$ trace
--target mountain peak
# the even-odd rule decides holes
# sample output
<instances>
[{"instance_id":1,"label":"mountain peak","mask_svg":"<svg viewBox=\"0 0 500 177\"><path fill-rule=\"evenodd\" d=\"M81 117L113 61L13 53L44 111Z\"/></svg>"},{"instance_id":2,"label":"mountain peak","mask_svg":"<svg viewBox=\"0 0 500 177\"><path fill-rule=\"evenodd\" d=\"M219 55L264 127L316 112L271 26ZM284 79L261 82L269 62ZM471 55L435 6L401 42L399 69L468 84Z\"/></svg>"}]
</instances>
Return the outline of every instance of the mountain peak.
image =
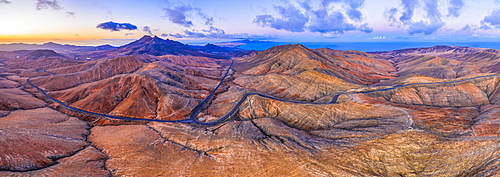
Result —
<instances>
[{"instance_id":1,"label":"mountain peak","mask_svg":"<svg viewBox=\"0 0 500 177\"><path fill-rule=\"evenodd\" d=\"M136 41L151 41L153 38L152 37L148 35L145 35L138 40Z\"/></svg>"},{"instance_id":2,"label":"mountain peak","mask_svg":"<svg viewBox=\"0 0 500 177\"><path fill-rule=\"evenodd\" d=\"M288 45L275 46L270 49L274 49L285 50L302 49L308 49L308 48L300 44L286 44Z\"/></svg>"},{"instance_id":3,"label":"mountain peak","mask_svg":"<svg viewBox=\"0 0 500 177\"><path fill-rule=\"evenodd\" d=\"M165 40L155 35L152 40L155 41L163 42L168 40Z\"/></svg>"},{"instance_id":4,"label":"mountain peak","mask_svg":"<svg viewBox=\"0 0 500 177\"><path fill-rule=\"evenodd\" d=\"M157 36L152 37L147 34L138 40L130 43L114 50L117 52L122 53L126 55L143 54L147 54L157 56L166 55L170 54L171 55L183 55L200 56L215 57L219 57L214 55L204 53L194 49L189 46L177 41L169 40L170 39L165 40Z\"/></svg>"},{"instance_id":5,"label":"mountain peak","mask_svg":"<svg viewBox=\"0 0 500 177\"><path fill-rule=\"evenodd\" d=\"M64 45L52 42L48 42L41 45L44 47L59 47L64 46Z\"/></svg>"},{"instance_id":6,"label":"mountain peak","mask_svg":"<svg viewBox=\"0 0 500 177\"><path fill-rule=\"evenodd\" d=\"M46 45L51 45L56 44L58 43L51 42L47 42L43 44Z\"/></svg>"},{"instance_id":7,"label":"mountain peak","mask_svg":"<svg viewBox=\"0 0 500 177\"><path fill-rule=\"evenodd\" d=\"M304 46L300 44L286 44L288 45L276 46L275 46L263 52L270 53L284 53L293 52L304 53L311 52L311 50Z\"/></svg>"},{"instance_id":8,"label":"mountain peak","mask_svg":"<svg viewBox=\"0 0 500 177\"><path fill-rule=\"evenodd\" d=\"M306 47L301 44L293 44L293 46L292 44L290 48L293 49L298 49L305 50L303 49L308 50L310 49Z\"/></svg>"}]
</instances>

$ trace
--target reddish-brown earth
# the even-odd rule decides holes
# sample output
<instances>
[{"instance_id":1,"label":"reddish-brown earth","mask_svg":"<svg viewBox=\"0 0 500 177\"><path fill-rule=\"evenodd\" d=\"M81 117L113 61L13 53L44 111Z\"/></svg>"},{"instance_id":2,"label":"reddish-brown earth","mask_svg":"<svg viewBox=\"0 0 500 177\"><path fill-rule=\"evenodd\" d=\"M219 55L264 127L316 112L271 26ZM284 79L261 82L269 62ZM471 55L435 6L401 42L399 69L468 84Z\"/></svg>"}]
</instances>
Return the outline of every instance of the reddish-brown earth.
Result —
<instances>
[{"instance_id":1,"label":"reddish-brown earth","mask_svg":"<svg viewBox=\"0 0 500 177\"><path fill-rule=\"evenodd\" d=\"M299 45L280 46L241 57L237 54L209 45L207 49L189 47L177 42L144 36L138 41L119 48L92 53L99 60L83 61L70 59L52 51L4 52L0 58L0 176L293 176L500 176L500 85L496 65L500 62L497 50L442 46L370 54L356 51L341 51L326 49L309 49ZM245 94L254 93L242 101L230 118L217 125L200 125L196 123L176 123L115 121L96 115L73 111L47 98L25 80L31 77L30 81L52 97L70 106L95 113L158 120L180 120L189 119L193 111L216 88L233 60L234 65L212 99L203 105L201 114L192 116L201 122L214 121L228 113ZM219 52L225 52L222 56L235 55L232 60L214 56ZM333 96L342 92L335 103L329 104ZM358 92L386 89L369 93ZM289 102L285 100L300 101L305 103Z\"/></svg>"},{"instance_id":2,"label":"reddish-brown earth","mask_svg":"<svg viewBox=\"0 0 500 177\"><path fill-rule=\"evenodd\" d=\"M56 74L32 79L33 83L48 91L51 96L68 104L78 108L95 112L131 117L173 120L184 119L201 100L209 94L210 90L217 85L228 64L227 60L219 60L201 57L167 56L160 57L136 55L116 58L109 60L97 60L78 65L48 70Z\"/></svg>"},{"instance_id":3,"label":"reddish-brown earth","mask_svg":"<svg viewBox=\"0 0 500 177\"><path fill-rule=\"evenodd\" d=\"M395 62L395 65L398 69L398 75L419 74L439 78L448 79L462 77L470 74L481 73L495 73L500 71L500 50L491 49L466 47L440 46L434 46L436 47L424 48L418 48L398 50L389 52L376 52L380 57L388 59Z\"/></svg>"},{"instance_id":4,"label":"reddish-brown earth","mask_svg":"<svg viewBox=\"0 0 500 177\"><path fill-rule=\"evenodd\" d=\"M111 173L106 170L104 165L107 156L99 151L88 142L86 137L89 133L89 124L76 118L68 116L50 108L46 107L46 103L26 92L21 90L22 86L16 82L2 77L3 88L0 88L0 120L0 176L106 176ZM2 75L13 76L7 73Z\"/></svg>"}]
</instances>

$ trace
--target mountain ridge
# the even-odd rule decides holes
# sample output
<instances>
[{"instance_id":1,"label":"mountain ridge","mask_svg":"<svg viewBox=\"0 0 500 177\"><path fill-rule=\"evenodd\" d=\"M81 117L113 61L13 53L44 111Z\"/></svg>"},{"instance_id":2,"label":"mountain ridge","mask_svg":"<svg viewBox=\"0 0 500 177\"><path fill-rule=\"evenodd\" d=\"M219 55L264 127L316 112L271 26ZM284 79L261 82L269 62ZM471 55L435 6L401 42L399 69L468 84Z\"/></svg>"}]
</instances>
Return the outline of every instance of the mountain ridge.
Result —
<instances>
[{"instance_id":1,"label":"mountain ridge","mask_svg":"<svg viewBox=\"0 0 500 177\"><path fill-rule=\"evenodd\" d=\"M27 50L34 50L45 49L52 50L63 53L70 51L75 51L84 52L102 50L107 50L115 48L117 48L108 44L96 46L85 46L66 44L60 44L53 42L46 42L48 43L38 44L30 44L20 43L4 44L0 44L0 51L6 51Z\"/></svg>"},{"instance_id":2,"label":"mountain ridge","mask_svg":"<svg viewBox=\"0 0 500 177\"><path fill-rule=\"evenodd\" d=\"M108 59L113 58L118 56L135 55L147 54L155 56L170 55L194 56L207 57L221 59L228 59L234 56L239 56L243 55L247 53L240 49L230 48L223 48L221 47L214 51L213 49L219 46L212 46L208 45L203 47L196 47L192 46L168 39L163 39L156 36L152 37L147 35L145 35L137 40L127 44L114 49L109 50L86 53L80 56L86 58L92 58L96 59L104 58Z\"/></svg>"},{"instance_id":3,"label":"mountain ridge","mask_svg":"<svg viewBox=\"0 0 500 177\"><path fill-rule=\"evenodd\" d=\"M435 56L449 54L467 54L481 52L498 53L496 54L500 53L500 50L494 49L484 48L480 48L461 46L460 46L437 45L432 47L416 48L401 49L392 51L374 52L368 52L368 53L386 56L398 57L402 56L411 55L415 55L422 54Z\"/></svg>"}]
</instances>

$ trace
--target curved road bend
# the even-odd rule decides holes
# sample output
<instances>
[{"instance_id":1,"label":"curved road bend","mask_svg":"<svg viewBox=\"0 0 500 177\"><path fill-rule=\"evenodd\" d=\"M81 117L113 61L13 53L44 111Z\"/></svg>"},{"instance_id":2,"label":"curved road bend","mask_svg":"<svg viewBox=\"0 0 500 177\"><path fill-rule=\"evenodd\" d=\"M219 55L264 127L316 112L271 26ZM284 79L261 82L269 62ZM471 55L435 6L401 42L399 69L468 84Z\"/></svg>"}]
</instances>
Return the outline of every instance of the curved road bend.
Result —
<instances>
[{"instance_id":1,"label":"curved road bend","mask_svg":"<svg viewBox=\"0 0 500 177\"><path fill-rule=\"evenodd\" d=\"M258 93L245 93L242 97L237 103L225 116L221 117L215 121L211 122L202 122L198 121L197 116L201 111L203 107L212 99L216 92L223 83L227 77L234 63L234 59L229 66L224 75L219 83L214 89L195 109L191 114L189 119L181 120L163 120L155 119L137 118L120 116L116 116L93 112L84 110L70 106L50 96L44 91L42 89L31 82L32 77L27 78L27 82L34 87L46 97L71 110L100 116L112 119L135 121L167 122L174 123L194 123L202 125L215 125L220 123L226 120L234 114L238 110L240 105L245 101L248 96L252 95L256 95L267 98L279 101L292 103L303 104L308 104L321 105L332 104L336 103L339 96L349 94L363 94L384 91L392 90L397 88L416 85L428 85L441 84L456 83L475 79L495 76L499 76L500 74L485 75L458 80L452 81L439 82L421 83L416 83L396 85L386 88L381 89L364 91L348 92L337 94L333 96L330 102L326 103L317 103L301 101L287 100L271 96ZM56 74L43 70L36 70L39 71L43 71L52 74Z\"/></svg>"}]
</instances>

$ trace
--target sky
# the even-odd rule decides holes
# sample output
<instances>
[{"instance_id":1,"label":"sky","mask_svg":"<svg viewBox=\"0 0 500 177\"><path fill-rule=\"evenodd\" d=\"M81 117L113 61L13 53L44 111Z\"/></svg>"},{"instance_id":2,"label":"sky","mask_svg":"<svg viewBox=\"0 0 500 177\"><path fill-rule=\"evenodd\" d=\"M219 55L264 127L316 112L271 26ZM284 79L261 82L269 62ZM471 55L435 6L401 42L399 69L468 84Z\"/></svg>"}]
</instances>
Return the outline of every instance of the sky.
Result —
<instances>
[{"instance_id":1,"label":"sky","mask_svg":"<svg viewBox=\"0 0 500 177\"><path fill-rule=\"evenodd\" d=\"M89 45L122 45L146 35L153 35L189 43L219 42L245 39L284 42L389 42L442 41L465 42L469 41L486 42L495 42L500 40L500 0L250 0L89 0L0 0L0 43L35 43L54 42L66 44Z\"/></svg>"}]
</instances>

